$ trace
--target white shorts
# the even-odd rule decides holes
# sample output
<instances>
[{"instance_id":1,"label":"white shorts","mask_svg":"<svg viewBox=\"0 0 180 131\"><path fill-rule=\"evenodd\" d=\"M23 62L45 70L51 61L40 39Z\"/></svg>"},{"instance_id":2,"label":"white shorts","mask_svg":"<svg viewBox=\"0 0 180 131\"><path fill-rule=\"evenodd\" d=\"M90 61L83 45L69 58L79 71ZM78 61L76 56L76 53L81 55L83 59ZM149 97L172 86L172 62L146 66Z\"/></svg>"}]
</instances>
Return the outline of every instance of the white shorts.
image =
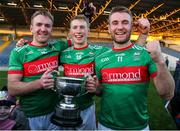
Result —
<instances>
[{"instance_id":1,"label":"white shorts","mask_svg":"<svg viewBox=\"0 0 180 131\"><path fill-rule=\"evenodd\" d=\"M28 118L29 124L30 129L33 130L57 130L61 129L57 126L51 123L50 119L53 114L54 113L52 113L45 115L36 117Z\"/></svg>"},{"instance_id":2,"label":"white shorts","mask_svg":"<svg viewBox=\"0 0 180 131\"><path fill-rule=\"evenodd\" d=\"M109 128L108 128L99 123L98 124L98 130L114 130ZM143 129L139 131L149 131L149 125L146 126L148 127L146 127Z\"/></svg>"}]
</instances>

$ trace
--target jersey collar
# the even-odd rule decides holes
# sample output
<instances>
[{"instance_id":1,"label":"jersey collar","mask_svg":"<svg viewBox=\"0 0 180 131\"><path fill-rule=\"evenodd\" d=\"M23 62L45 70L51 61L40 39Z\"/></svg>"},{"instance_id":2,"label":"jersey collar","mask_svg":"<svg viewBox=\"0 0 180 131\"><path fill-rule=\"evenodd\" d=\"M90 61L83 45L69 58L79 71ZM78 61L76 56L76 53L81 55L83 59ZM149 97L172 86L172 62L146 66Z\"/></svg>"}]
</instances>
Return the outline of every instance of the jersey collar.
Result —
<instances>
[{"instance_id":1,"label":"jersey collar","mask_svg":"<svg viewBox=\"0 0 180 131\"><path fill-rule=\"evenodd\" d=\"M119 48L114 48L113 46L112 50L117 51L117 52L120 51L126 50L130 48L135 44L132 43L126 47L118 49Z\"/></svg>"},{"instance_id":2,"label":"jersey collar","mask_svg":"<svg viewBox=\"0 0 180 131\"><path fill-rule=\"evenodd\" d=\"M78 48L76 47L73 48L76 50L82 50L88 47L88 43L86 46Z\"/></svg>"},{"instance_id":3,"label":"jersey collar","mask_svg":"<svg viewBox=\"0 0 180 131\"><path fill-rule=\"evenodd\" d=\"M30 42L29 45L32 46L38 47L41 48L45 47L49 44L45 44L42 46L38 46L36 45L32 42Z\"/></svg>"}]
</instances>

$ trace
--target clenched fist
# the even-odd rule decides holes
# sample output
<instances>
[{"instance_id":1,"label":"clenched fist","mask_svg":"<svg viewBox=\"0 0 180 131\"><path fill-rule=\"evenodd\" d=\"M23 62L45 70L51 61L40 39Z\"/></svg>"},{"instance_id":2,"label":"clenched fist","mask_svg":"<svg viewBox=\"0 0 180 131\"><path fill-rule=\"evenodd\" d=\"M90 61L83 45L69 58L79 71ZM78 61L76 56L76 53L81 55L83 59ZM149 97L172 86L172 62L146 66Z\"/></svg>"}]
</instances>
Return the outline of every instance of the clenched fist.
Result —
<instances>
[{"instance_id":1,"label":"clenched fist","mask_svg":"<svg viewBox=\"0 0 180 131\"><path fill-rule=\"evenodd\" d=\"M161 52L161 49L159 41L150 41L152 42L147 42L146 46L147 50L151 55L152 59L157 63L161 63L164 62L164 59Z\"/></svg>"}]
</instances>

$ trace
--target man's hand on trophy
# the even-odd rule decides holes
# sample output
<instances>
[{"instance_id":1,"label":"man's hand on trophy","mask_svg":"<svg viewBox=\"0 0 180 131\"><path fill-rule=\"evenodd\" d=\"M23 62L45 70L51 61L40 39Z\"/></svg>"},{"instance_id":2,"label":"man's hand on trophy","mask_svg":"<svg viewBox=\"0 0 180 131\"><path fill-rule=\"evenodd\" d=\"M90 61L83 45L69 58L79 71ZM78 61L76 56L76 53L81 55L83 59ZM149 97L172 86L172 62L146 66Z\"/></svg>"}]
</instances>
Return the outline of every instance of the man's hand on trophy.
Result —
<instances>
[{"instance_id":1,"label":"man's hand on trophy","mask_svg":"<svg viewBox=\"0 0 180 131\"><path fill-rule=\"evenodd\" d=\"M54 87L54 80L52 74L51 74L53 70L51 69L47 69L45 73L44 73L40 79L40 82L42 86L42 88L46 89L50 89Z\"/></svg>"},{"instance_id":2,"label":"man's hand on trophy","mask_svg":"<svg viewBox=\"0 0 180 131\"><path fill-rule=\"evenodd\" d=\"M96 75L92 76L88 76L86 80L86 86L85 86L87 91L91 93L100 94L101 93L101 89L99 85L100 85L99 81Z\"/></svg>"},{"instance_id":3,"label":"man's hand on trophy","mask_svg":"<svg viewBox=\"0 0 180 131\"><path fill-rule=\"evenodd\" d=\"M30 42L27 40L22 38L16 43L16 47L20 47L24 46L25 43Z\"/></svg>"}]
</instances>

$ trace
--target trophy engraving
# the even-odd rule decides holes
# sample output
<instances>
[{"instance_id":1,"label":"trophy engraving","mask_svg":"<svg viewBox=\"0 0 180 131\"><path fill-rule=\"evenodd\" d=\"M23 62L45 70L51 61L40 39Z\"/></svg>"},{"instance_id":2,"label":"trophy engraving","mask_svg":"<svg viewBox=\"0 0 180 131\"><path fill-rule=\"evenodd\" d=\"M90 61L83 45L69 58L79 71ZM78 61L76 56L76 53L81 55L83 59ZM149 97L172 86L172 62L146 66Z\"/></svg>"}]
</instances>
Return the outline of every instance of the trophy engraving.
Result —
<instances>
[{"instance_id":1,"label":"trophy engraving","mask_svg":"<svg viewBox=\"0 0 180 131\"><path fill-rule=\"evenodd\" d=\"M66 77L56 77L55 80L55 89L59 96L60 97L64 96L63 100L59 101L55 109L55 112L51 118L51 122L59 126L66 127L74 127L78 126L82 124L82 120L80 116L80 110L77 104L73 102L73 98L85 94L85 90L84 86L85 84L85 80L80 78Z\"/></svg>"}]
</instances>

